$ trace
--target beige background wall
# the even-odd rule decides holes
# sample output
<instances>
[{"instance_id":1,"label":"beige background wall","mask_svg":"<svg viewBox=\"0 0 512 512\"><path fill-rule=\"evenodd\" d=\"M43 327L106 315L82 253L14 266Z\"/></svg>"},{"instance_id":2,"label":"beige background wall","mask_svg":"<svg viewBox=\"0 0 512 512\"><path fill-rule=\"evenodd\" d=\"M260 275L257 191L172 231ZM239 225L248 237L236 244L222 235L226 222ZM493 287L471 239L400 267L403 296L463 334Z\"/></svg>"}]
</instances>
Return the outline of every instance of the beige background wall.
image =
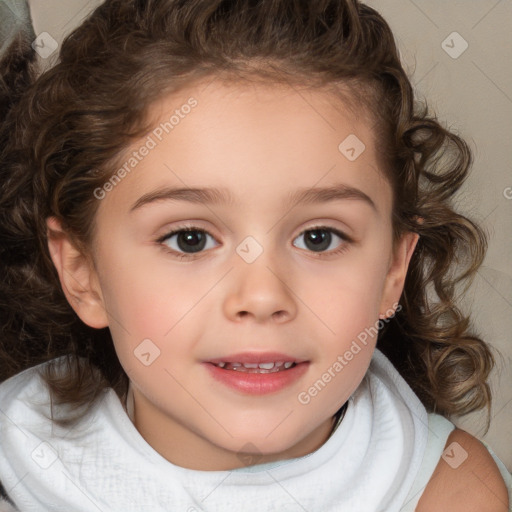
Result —
<instances>
[{"instance_id":1,"label":"beige background wall","mask_svg":"<svg viewBox=\"0 0 512 512\"><path fill-rule=\"evenodd\" d=\"M469 1L465 0L368 0L368 4L380 11L394 31L404 63L420 95L425 96L440 119L469 141L475 156L473 172L459 197L461 210L482 223L490 233L490 246L485 262L465 300L465 307L471 307L474 313L474 324L484 338L503 354L503 358L497 355L498 367L493 374L492 385L495 395L490 432L483 437L483 412L476 413L455 421L457 425L489 443L512 472L512 149L512 2L500 0ZM30 0L36 35L47 31L59 44L65 35L82 21L101 0ZM45 66L51 66L56 60L56 52L46 59L41 59Z\"/></svg>"}]
</instances>

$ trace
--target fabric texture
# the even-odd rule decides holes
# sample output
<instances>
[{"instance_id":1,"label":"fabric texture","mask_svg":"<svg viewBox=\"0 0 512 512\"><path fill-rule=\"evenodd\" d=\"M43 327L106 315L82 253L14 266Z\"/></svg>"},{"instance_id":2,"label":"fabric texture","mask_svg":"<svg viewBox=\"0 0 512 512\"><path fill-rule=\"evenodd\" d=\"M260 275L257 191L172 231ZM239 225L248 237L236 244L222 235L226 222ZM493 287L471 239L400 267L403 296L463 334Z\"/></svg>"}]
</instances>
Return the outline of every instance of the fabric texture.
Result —
<instances>
[{"instance_id":1,"label":"fabric texture","mask_svg":"<svg viewBox=\"0 0 512 512\"><path fill-rule=\"evenodd\" d=\"M331 436L318 450L303 457L278 462L270 469L250 467L229 471L197 471L174 465L159 455L140 435L114 391L109 389L84 420L69 432L51 423L48 393L35 367L20 373L0 385L0 400L4 414L0 418L0 478L13 501L22 512L43 511L113 511L168 510L171 504L174 510L230 511L273 510L286 511L296 510L299 502L306 510L336 511L355 510L398 512L404 503L420 467L428 438L427 413L420 401L384 355L376 348L367 373L351 397L343 419Z\"/></svg>"},{"instance_id":2,"label":"fabric texture","mask_svg":"<svg viewBox=\"0 0 512 512\"><path fill-rule=\"evenodd\" d=\"M133 424L133 401L130 393L125 405L110 388L83 422L69 432L51 424L48 393L37 372L43 365L29 369L0 384L0 479L17 508L0 501L0 512L141 511L183 510L189 512L273 510L290 511L304 508L312 512L349 510L413 512L438 462L450 433L456 426L438 414L428 414L416 396L382 352L376 349L367 373L349 400L345 414L325 443L317 450L303 457L240 468L232 471L196 471L177 466L162 458L140 435ZM490 450L512 494L511 476L496 455Z\"/></svg>"}]
</instances>

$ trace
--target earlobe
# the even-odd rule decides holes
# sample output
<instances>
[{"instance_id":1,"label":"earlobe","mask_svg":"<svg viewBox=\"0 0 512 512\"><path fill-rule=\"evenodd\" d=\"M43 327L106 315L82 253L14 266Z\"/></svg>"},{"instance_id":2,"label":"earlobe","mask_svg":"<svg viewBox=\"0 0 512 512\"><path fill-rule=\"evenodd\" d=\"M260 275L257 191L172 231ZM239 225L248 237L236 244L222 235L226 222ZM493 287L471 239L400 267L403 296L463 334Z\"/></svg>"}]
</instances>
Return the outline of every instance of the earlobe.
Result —
<instances>
[{"instance_id":1,"label":"earlobe","mask_svg":"<svg viewBox=\"0 0 512 512\"><path fill-rule=\"evenodd\" d=\"M62 229L61 224L55 217L48 217L47 222L47 230L48 246L51 258L58 273L61 285L68 302L83 322L93 328L103 328L108 326L108 320L96 272L88 258L72 243L68 234Z\"/></svg>"},{"instance_id":2,"label":"earlobe","mask_svg":"<svg viewBox=\"0 0 512 512\"><path fill-rule=\"evenodd\" d=\"M410 231L403 234L401 239L397 247L387 274L381 302L379 318L383 319L391 316L390 311L396 310L396 305L399 301L403 290L409 264L419 239L419 234Z\"/></svg>"}]
</instances>

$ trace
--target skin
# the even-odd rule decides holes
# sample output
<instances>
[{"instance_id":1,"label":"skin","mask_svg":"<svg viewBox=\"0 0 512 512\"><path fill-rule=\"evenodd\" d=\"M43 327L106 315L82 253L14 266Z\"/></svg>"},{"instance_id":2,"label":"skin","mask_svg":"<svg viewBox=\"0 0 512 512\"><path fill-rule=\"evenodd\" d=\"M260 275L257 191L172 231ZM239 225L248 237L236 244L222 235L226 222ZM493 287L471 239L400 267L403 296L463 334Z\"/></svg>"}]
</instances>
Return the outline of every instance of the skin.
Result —
<instances>
[{"instance_id":1,"label":"skin","mask_svg":"<svg viewBox=\"0 0 512 512\"><path fill-rule=\"evenodd\" d=\"M391 218L392 190L380 170L371 125L362 112L347 109L325 92L273 86L213 82L206 86L202 83L157 102L150 112L156 126L193 96L199 104L99 202L94 241L89 255L78 252L54 218L48 219L50 251L68 300L83 321L94 328L109 326L120 361L130 379L134 394L135 426L145 440L166 459L183 467L201 470L228 470L246 465L248 458L256 463L303 456L319 448L331 433L334 414L358 386L367 370L377 341L372 336L336 378L306 405L299 402L296 396L310 387L350 346L360 333L391 313L400 299L409 262L419 236L407 232L393 251ZM310 362L307 373L289 387L267 396L247 396L213 380L200 362L242 351L262 352L274 349ZM228 187L234 200L224 204L197 204L162 199L129 211L142 196L165 187ZM340 183L358 188L373 200L375 209L362 200L350 198L324 203L293 205L286 197L299 188L321 187ZM183 223L208 231L206 250L180 261L177 236L162 242L155 241L170 231L184 227ZM342 240L333 233L330 245L319 254L306 245L306 230L319 226L340 230L353 241ZM337 148L349 134L355 134L367 147L355 161L349 161ZM133 353L145 338L160 349L160 356L146 367ZM264 251L249 264L235 250L250 235ZM140 148L145 136L126 152Z\"/></svg>"},{"instance_id":2,"label":"skin","mask_svg":"<svg viewBox=\"0 0 512 512\"><path fill-rule=\"evenodd\" d=\"M452 454L452 443L458 443L457 453L466 452L467 458L457 467L450 466L444 458L440 458L435 470L416 507L416 512L436 512L440 511L461 512L508 512L509 508L508 492L504 481L494 460L485 446L476 438L464 430L456 428L448 437L445 447L448 453Z\"/></svg>"}]
</instances>

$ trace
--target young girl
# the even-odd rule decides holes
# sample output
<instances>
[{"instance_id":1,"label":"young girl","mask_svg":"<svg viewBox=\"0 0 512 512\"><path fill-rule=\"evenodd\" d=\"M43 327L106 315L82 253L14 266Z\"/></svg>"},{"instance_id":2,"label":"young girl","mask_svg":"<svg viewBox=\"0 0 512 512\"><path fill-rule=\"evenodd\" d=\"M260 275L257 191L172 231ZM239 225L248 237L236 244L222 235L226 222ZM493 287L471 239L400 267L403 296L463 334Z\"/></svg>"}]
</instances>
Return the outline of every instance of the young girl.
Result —
<instances>
[{"instance_id":1,"label":"young girl","mask_svg":"<svg viewBox=\"0 0 512 512\"><path fill-rule=\"evenodd\" d=\"M451 201L467 175L471 159L467 145L417 106L388 25L376 11L354 0L290 1L108 0L62 43L59 63L12 96L2 98L0 230L1 291L0 480L5 500L0 510L39 511L420 511L509 511L511 476L491 449L446 419L491 406L488 377L495 361L488 345L473 333L456 303L456 286L470 282L485 254L486 238L480 226L453 210ZM26 60L8 69L25 78L35 75Z\"/></svg>"}]
</instances>

